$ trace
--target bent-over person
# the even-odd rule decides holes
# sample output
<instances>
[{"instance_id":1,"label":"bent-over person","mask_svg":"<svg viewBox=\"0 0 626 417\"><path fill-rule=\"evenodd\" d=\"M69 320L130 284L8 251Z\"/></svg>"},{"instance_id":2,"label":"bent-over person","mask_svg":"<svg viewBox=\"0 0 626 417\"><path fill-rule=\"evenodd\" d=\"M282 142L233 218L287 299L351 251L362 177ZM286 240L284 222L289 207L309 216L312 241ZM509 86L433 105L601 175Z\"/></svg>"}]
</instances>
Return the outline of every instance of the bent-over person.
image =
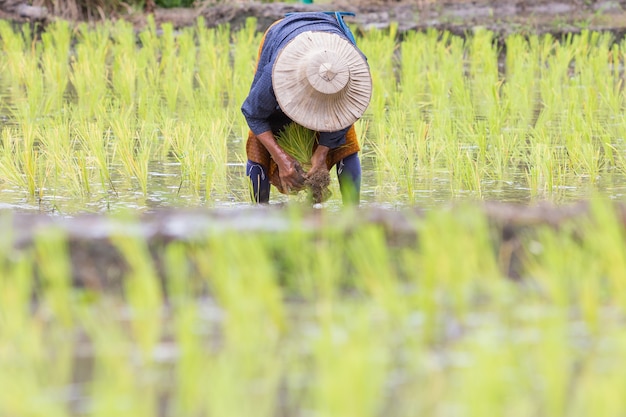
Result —
<instances>
[{"instance_id":1,"label":"bent-over person","mask_svg":"<svg viewBox=\"0 0 626 417\"><path fill-rule=\"evenodd\" d=\"M250 129L246 146L247 159L246 174L250 179L252 201L259 203L269 203L271 183L282 193L291 193L302 189L306 178L321 170L329 171L335 165L344 204L358 204L360 200L361 166L358 154L360 148L354 124L363 114L369 104L372 88L371 76L366 58L356 46L353 35L343 21L342 13L303 12L291 14L276 22L266 31L259 49L257 67L250 91L241 108ZM283 150L276 140L276 136L292 122L315 132L317 140L313 147L310 171L303 173L294 157Z\"/></svg>"}]
</instances>

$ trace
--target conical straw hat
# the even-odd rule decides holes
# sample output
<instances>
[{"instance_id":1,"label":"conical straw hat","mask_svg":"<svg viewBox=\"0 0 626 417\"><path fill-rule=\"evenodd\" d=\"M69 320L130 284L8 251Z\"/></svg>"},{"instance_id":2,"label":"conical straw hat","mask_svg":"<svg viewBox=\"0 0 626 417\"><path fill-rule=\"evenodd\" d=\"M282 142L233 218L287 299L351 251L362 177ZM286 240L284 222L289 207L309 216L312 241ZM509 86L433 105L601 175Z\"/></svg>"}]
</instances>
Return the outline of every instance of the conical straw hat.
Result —
<instances>
[{"instance_id":1,"label":"conical straw hat","mask_svg":"<svg viewBox=\"0 0 626 417\"><path fill-rule=\"evenodd\" d=\"M326 132L341 130L353 124L363 115L371 99L372 83L368 65L365 59L352 43L336 34L311 31L300 34L287 44L279 54L274 64L272 76L274 92L280 107L293 121L312 130Z\"/></svg>"}]
</instances>

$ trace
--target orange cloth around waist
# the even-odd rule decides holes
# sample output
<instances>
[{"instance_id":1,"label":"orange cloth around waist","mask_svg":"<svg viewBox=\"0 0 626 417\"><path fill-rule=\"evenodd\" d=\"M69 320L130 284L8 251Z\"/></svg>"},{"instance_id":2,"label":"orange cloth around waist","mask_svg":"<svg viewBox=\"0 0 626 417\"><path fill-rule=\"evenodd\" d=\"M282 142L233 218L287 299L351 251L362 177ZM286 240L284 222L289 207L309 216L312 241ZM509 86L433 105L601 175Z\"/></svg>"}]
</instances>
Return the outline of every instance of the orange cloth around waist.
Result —
<instances>
[{"instance_id":1,"label":"orange cloth around waist","mask_svg":"<svg viewBox=\"0 0 626 417\"><path fill-rule=\"evenodd\" d=\"M270 154L258 138L249 130L246 146L246 151L248 159L263 166L268 173L271 184L275 186L281 193L285 193L281 184L277 165L272 159ZM346 134L346 143L339 147L330 150L327 156L326 163L329 170L342 159L360 151L360 147L356 133L355 127L352 125ZM313 150L317 147L315 144Z\"/></svg>"},{"instance_id":2,"label":"orange cloth around waist","mask_svg":"<svg viewBox=\"0 0 626 417\"><path fill-rule=\"evenodd\" d=\"M252 131L249 131L246 147L247 158L251 161L262 165L268 173L271 184L275 186L281 193L285 193L281 185L278 168L277 164L272 160L269 152ZM346 143L338 148L332 149L328 153L326 162L329 170L342 159L352 154L360 151L360 147L354 126L351 127L346 134ZM271 27L280 21L279 19L269 27L262 37L258 51L257 61L260 56L267 33ZM313 152L316 146L314 145Z\"/></svg>"}]
</instances>

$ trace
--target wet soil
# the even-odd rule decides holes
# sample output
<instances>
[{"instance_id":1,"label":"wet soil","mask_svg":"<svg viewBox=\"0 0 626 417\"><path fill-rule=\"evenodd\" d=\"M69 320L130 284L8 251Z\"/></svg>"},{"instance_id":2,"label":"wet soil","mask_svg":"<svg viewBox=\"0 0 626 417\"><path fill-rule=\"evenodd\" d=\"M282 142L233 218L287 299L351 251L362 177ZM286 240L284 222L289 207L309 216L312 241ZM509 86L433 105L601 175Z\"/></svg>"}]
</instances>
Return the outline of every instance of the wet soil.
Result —
<instances>
[{"instance_id":1,"label":"wet soil","mask_svg":"<svg viewBox=\"0 0 626 417\"><path fill-rule=\"evenodd\" d=\"M482 26L503 37L511 33L551 33L557 35L589 29L614 31L622 34L626 29L626 1L605 0L439 0L416 0L410 1L333 1L333 9L353 12L356 16L346 19L361 29L386 28L396 24L399 32L435 28L462 35ZM312 10L328 10L328 4L270 4L247 2L200 8L193 11L160 10L155 13L156 21L168 21L178 26L190 25L198 16L202 16L209 26L227 23L234 27L240 27L249 16L257 17L259 30L264 30L274 21L288 12Z\"/></svg>"},{"instance_id":2,"label":"wet soil","mask_svg":"<svg viewBox=\"0 0 626 417\"><path fill-rule=\"evenodd\" d=\"M213 1L199 2L196 8L154 9L152 13L132 11L115 17L130 20L140 29L145 26L149 13L154 16L157 25L169 23L178 28L194 25L201 16L209 28L228 23L234 29L241 27L249 17L256 17L259 30L265 30L272 22L290 12L334 9L352 12L356 15L345 19L362 30L373 28L386 28L397 24L398 32L435 28L462 35L481 27L494 31L499 36L505 36L511 33L551 33L557 35L581 31L585 29L611 31L621 36L626 32L626 0L407 0L399 1L385 0L335 1L331 4L321 0L314 4L292 3L263 3L255 1L230 1L215 5ZM39 21L47 23L60 17L26 5L17 0L0 0L0 18L16 21Z\"/></svg>"},{"instance_id":3,"label":"wet soil","mask_svg":"<svg viewBox=\"0 0 626 417\"><path fill-rule=\"evenodd\" d=\"M155 265L160 265L163 245L172 241L192 242L199 236L227 231L258 232L279 232L288 228L289 216L276 206L269 208L239 207L233 210L173 210L139 215L130 222L98 215L79 215L72 218L63 218L15 212L12 220L16 249L25 249L32 246L33 237L47 228L63 230L68 235L75 285L98 289L118 289L127 266L111 242L111 236L118 234L139 235L147 241L155 258ZM397 24L398 32L434 28L462 35L481 27L491 30L502 37L514 32L560 35L579 32L585 29L611 31L621 38L626 32L626 1L592 0L436 0L380 1L334 2L333 9L355 12L356 16L348 19L360 29L387 28ZM557 226L568 219L584 217L587 211L585 203L566 207L552 206L515 206L494 202L484 204L483 208L493 227L495 249L499 254L503 273L513 278L517 278L516 260L521 249L518 235L541 224ZM256 17L259 30L264 30L275 20L289 12L327 9L325 4L294 4L247 2L229 2L218 6L201 5L192 9L156 9L153 14L157 24L171 23L178 28L194 25L201 16L209 28L228 23L236 30L250 17ZM342 213L332 213L332 227L347 233L365 223L381 224L391 245L415 245L417 232L411 219L420 212L419 208L402 212L369 207L356 213L348 212L345 219ZM50 22L60 17L27 8L7 7L7 2L0 0L0 18L17 22ZM316 229L330 227L321 210L314 210L302 219L302 227ZM148 14L134 13L121 17L132 21L139 30L146 24ZM622 221L626 228L626 208L620 207Z\"/></svg>"},{"instance_id":4,"label":"wet soil","mask_svg":"<svg viewBox=\"0 0 626 417\"><path fill-rule=\"evenodd\" d=\"M122 292L122 282L128 271L128 265L113 243L113 238L125 236L137 238L145 241L150 250L157 273L164 281L165 273L163 267L166 247L174 241L198 249L207 243L207 237L219 237L222 233L271 234L278 241L292 229L323 234L332 227L333 233L349 235L364 225L375 225L383 231L390 249L397 248L409 249L417 246L419 237L419 225L415 220L426 212L418 207L401 210L390 210L373 206L341 211L332 211L304 208L297 219L290 215L288 207L279 205L207 210L199 209L165 210L139 214L133 218L119 218L94 214L82 214L69 218L56 217L26 213L14 213L3 218L4 232L14 237L15 256L22 252L28 254L34 244L35 237L45 236L47 231L62 234L68 238L74 281L76 286L98 291ZM546 203L529 206L494 202L477 203L477 211L482 211L490 226L493 249L498 257L502 275L519 280L524 250L521 242L541 226L562 229L567 225L583 224L589 220L589 203L583 202L560 206ZM616 203L615 208L619 224L626 226L626 205ZM449 209L460 213L468 207L449 207ZM575 227L568 230L576 231Z\"/></svg>"},{"instance_id":5,"label":"wet soil","mask_svg":"<svg viewBox=\"0 0 626 417\"><path fill-rule=\"evenodd\" d=\"M319 204L329 199L331 194L329 188L331 180L329 172L325 171L317 171L311 175L306 177L305 181L305 185L310 196L310 199L313 204Z\"/></svg>"}]
</instances>

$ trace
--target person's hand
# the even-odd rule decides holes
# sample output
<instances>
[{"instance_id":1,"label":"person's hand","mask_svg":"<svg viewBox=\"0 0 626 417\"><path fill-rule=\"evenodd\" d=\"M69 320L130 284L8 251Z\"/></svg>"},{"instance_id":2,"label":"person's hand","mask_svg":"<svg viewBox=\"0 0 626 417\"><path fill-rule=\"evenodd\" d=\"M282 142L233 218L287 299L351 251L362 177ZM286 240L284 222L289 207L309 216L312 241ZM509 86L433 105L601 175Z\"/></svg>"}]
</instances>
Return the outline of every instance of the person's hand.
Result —
<instances>
[{"instance_id":1,"label":"person's hand","mask_svg":"<svg viewBox=\"0 0 626 417\"><path fill-rule=\"evenodd\" d=\"M301 166L297 160L285 152L278 152L274 159L278 166L280 179L283 189L288 193L296 192L301 190L304 188L305 174Z\"/></svg>"},{"instance_id":2,"label":"person's hand","mask_svg":"<svg viewBox=\"0 0 626 417\"><path fill-rule=\"evenodd\" d=\"M256 135L257 137L270 153L273 159L278 166L280 179L283 190L288 193L300 191L304 188L304 172L297 160L284 151L277 143L271 131L267 131Z\"/></svg>"},{"instance_id":3,"label":"person's hand","mask_svg":"<svg viewBox=\"0 0 626 417\"><path fill-rule=\"evenodd\" d=\"M311 161L312 166L310 170L306 173L305 178L313 176L316 172L320 171L324 171L328 172L329 171L326 163L326 159L330 148L326 147L327 146L318 145L315 151L312 156Z\"/></svg>"}]
</instances>

